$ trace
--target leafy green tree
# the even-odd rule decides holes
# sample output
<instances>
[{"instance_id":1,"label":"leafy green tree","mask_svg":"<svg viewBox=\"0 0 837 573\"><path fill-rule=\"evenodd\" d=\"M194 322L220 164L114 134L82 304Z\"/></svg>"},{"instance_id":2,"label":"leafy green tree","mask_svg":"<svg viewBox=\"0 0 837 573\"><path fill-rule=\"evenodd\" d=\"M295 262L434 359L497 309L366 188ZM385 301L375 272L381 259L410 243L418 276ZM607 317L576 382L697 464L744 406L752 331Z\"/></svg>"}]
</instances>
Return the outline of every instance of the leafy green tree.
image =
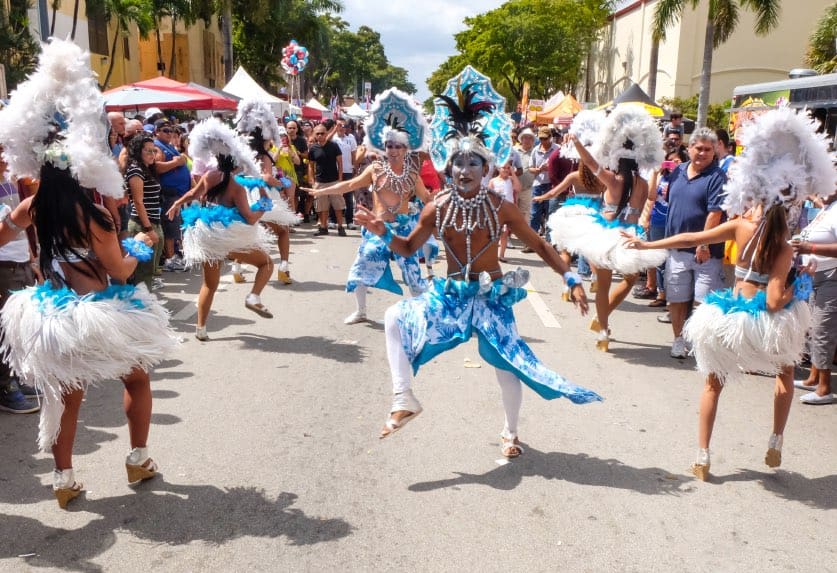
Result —
<instances>
[{"instance_id":1,"label":"leafy green tree","mask_svg":"<svg viewBox=\"0 0 837 573\"><path fill-rule=\"evenodd\" d=\"M807 64L821 74L837 72L837 51L835 47L835 40L837 36L837 2L826 10L809 39L809 44L806 55Z\"/></svg>"},{"instance_id":2,"label":"leafy green tree","mask_svg":"<svg viewBox=\"0 0 837 573\"><path fill-rule=\"evenodd\" d=\"M756 12L755 31L757 35L767 35L778 23L780 8L780 0L707 0L709 8L705 28L705 37L697 119L698 126L707 125L707 121L713 53L715 48L727 41L736 29L739 19L739 13L742 8ZM654 13L653 36L661 40L665 39L667 29L679 20L687 6L695 10L702 0L658 0Z\"/></svg>"},{"instance_id":3,"label":"leafy green tree","mask_svg":"<svg viewBox=\"0 0 837 573\"><path fill-rule=\"evenodd\" d=\"M698 93L688 98L674 97L670 98L666 97L659 98L658 102L664 107L669 110L674 109L680 110L686 117L693 118L697 115L699 100ZM729 122L729 113L726 111L732 107L732 100L728 100L719 104L710 104L708 108L706 126L715 129L727 129Z\"/></svg>"},{"instance_id":4,"label":"leafy green tree","mask_svg":"<svg viewBox=\"0 0 837 573\"><path fill-rule=\"evenodd\" d=\"M10 92L35 69L39 48L37 43L29 32L29 22L27 13L28 3L23 0L12 0L7 15L5 3L0 3L0 51L2 62L5 68L7 88Z\"/></svg>"},{"instance_id":5,"label":"leafy green tree","mask_svg":"<svg viewBox=\"0 0 837 573\"><path fill-rule=\"evenodd\" d=\"M495 79L495 87L520 101L524 83L529 81L533 95L546 95L561 89L569 91L578 83L585 58L590 46L605 23L612 3L608 0L510 0L498 8L464 20L468 28L455 36L458 55L443 64L444 73L435 72L428 81L428 86L438 88L443 76L452 70L453 64L468 63Z\"/></svg>"},{"instance_id":6,"label":"leafy green tree","mask_svg":"<svg viewBox=\"0 0 837 573\"><path fill-rule=\"evenodd\" d=\"M108 21L115 20L114 30L109 60L109 66L101 87L104 88L109 84L115 63L116 48L121 34L128 34L132 25L136 25L141 38L146 39L155 25L155 20L152 14L153 7L150 0L87 0L86 8L89 13L95 10L101 10Z\"/></svg>"}]
</instances>

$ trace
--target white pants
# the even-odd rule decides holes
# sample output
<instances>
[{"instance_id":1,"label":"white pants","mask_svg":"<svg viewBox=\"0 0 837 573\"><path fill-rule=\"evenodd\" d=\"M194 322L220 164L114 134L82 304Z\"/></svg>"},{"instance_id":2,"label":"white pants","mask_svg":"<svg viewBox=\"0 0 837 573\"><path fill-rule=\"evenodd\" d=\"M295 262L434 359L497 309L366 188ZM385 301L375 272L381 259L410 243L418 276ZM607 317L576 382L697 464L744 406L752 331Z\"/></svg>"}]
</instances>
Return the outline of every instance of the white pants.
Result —
<instances>
[{"instance_id":1,"label":"white pants","mask_svg":"<svg viewBox=\"0 0 837 573\"><path fill-rule=\"evenodd\" d=\"M401 335L398 325L399 311L398 305L393 305L387 309L384 320L387 352L391 373L394 394L411 393L412 368L402 344ZM495 368L495 374L501 390L502 400L505 413L505 425L502 436L508 438L512 438L517 436L519 416L522 400L522 383L514 374L508 371Z\"/></svg>"}]
</instances>

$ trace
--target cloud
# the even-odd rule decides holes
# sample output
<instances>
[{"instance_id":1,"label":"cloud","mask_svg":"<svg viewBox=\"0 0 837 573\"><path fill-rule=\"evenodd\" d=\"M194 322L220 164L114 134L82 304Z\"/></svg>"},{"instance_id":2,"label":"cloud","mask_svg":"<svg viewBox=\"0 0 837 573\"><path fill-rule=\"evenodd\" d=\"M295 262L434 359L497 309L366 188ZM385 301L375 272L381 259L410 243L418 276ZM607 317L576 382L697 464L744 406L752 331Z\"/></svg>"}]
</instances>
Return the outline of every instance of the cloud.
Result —
<instances>
[{"instance_id":1,"label":"cloud","mask_svg":"<svg viewBox=\"0 0 837 573\"><path fill-rule=\"evenodd\" d=\"M464 18L486 12L502 4L504 0L419 0L415 2L407 2L396 0L344 0L344 11L339 16L348 22L351 29L356 31L358 27L365 25L380 33L387 57L392 64L408 70L410 79L417 87L417 99L422 100L430 95L425 82L432 72L448 57L456 52L454 34L464 29Z\"/></svg>"}]
</instances>

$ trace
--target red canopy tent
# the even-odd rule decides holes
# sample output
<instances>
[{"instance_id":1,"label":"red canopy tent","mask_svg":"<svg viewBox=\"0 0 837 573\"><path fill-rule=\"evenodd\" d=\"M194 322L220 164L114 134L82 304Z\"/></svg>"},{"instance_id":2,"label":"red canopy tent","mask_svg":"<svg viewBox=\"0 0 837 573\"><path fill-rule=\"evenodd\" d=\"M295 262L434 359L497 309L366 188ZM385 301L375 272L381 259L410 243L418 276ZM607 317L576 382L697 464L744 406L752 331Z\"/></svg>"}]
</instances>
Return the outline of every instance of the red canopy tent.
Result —
<instances>
[{"instance_id":1,"label":"red canopy tent","mask_svg":"<svg viewBox=\"0 0 837 573\"><path fill-rule=\"evenodd\" d=\"M225 97L216 93L208 88L204 89L197 89L185 83L179 82L162 76L151 79L133 83L132 86L171 92L177 94L193 96L196 101L200 99L200 106L196 107L177 107L171 109L193 109L216 110L235 110L237 107L237 101L231 98Z\"/></svg>"},{"instance_id":2,"label":"red canopy tent","mask_svg":"<svg viewBox=\"0 0 837 573\"><path fill-rule=\"evenodd\" d=\"M161 90L126 85L109 90L103 93L106 102L105 109L111 111L140 110L154 106L166 109L179 109L194 110L211 109L212 102L210 96L203 94L196 95L190 93Z\"/></svg>"}]
</instances>

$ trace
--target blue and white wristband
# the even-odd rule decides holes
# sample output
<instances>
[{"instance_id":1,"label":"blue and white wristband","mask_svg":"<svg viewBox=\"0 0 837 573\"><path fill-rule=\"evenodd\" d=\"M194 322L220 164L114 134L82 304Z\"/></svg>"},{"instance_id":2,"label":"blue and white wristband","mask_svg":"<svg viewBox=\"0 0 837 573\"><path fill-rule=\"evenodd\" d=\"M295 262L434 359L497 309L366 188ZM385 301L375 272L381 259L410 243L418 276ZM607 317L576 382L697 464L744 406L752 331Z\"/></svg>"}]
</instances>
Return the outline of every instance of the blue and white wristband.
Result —
<instances>
[{"instance_id":1,"label":"blue and white wristband","mask_svg":"<svg viewBox=\"0 0 837 573\"><path fill-rule=\"evenodd\" d=\"M146 245L145 243L134 238L126 238L121 243L122 247L129 256L133 256L140 262L148 262L152 260L154 252L152 248Z\"/></svg>"},{"instance_id":2,"label":"blue and white wristband","mask_svg":"<svg viewBox=\"0 0 837 573\"><path fill-rule=\"evenodd\" d=\"M380 236L381 240L387 245L390 245L395 235L392 230L389 226L387 226L387 230L385 234Z\"/></svg>"},{"instance_id":3,"label":"blue and white wristband","mask_svg":"<svg viewBox=\"0 0 837 573\"><path fill-rule=\"evenodd\" d=\"M582 284L582 280L580 276L576 272L568 271L563 274L563 279L567 286L567 287L571 289L575 286Z\"/></svg>"}]
</instances>

